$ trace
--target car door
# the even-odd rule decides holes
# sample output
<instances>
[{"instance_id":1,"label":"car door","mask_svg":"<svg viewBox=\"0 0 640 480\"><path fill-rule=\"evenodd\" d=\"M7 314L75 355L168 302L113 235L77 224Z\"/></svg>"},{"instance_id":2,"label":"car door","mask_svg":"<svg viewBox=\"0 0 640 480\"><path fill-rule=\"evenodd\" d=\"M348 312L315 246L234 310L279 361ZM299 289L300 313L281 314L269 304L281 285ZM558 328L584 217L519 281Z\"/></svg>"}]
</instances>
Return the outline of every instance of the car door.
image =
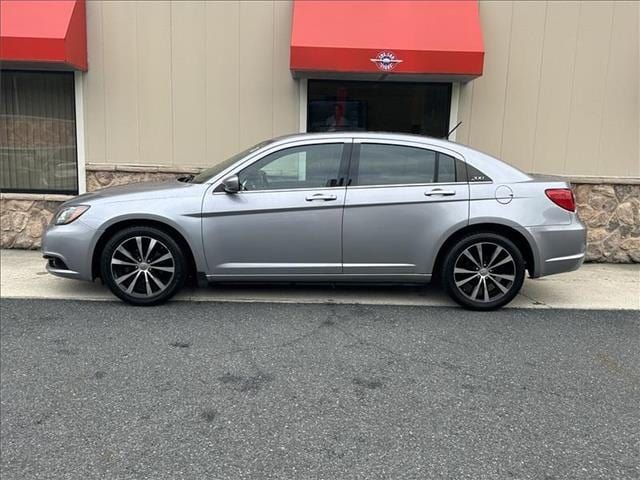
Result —
<instances>
[{"instance_id":1,"label":"car door","mask_svg":"<svg viewBox=\"0 0 640 480\"><path fill-rule=\"evenodd\" d=\"M226 193L218 186L205 195L203 203L203 239L210 278L231 276L235 278L263 276L305 276L341 274L342 266L342 214L345 196L345 183L351 139L341 138L292 143L276 147L264 153L250 165L231 172L238 175L242 191L235 193Z\"/></svg>"},{"instance_id":2,"label":"car door","mask_svg":"<svg viewBox=\"0 0 640 480\"><path fill-rule=\"evenodd\" d=\"M465 174L463 179L464 162L456 153L435 147L428 147L420 143L379 141L355 138L343 220L343 274L389 275L393 276L430 274L437 247L448 234L468 222L469 189Z\"/></svg>"}]
</instances>

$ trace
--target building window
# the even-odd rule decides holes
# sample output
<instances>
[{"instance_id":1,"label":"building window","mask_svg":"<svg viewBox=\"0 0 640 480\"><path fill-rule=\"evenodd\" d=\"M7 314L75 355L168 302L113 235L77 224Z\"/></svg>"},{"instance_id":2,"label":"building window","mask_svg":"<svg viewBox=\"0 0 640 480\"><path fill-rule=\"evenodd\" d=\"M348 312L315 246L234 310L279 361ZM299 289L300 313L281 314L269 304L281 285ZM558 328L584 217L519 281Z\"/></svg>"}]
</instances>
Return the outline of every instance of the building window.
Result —
<instances>
[{"instance_id":1,"label":"building window","mask_svg":"<svg viewBox=\"0 0 640 480\"><path fill-rule=\"evenodd\" d=\"M376 81L308 80L307 131L312 132L335 131L376 131L410 133L442 138L448 134L452 91L452 83L424 83Z\"/></svg>"},{"instance_id":2,"label":"building window","mask_svg":"<svg viewBox=\"0 0 640 480\"><path fill-rule=\"evenodd\" d=\"M0 189L5 192L78 194L78 180L74 80L74 72L13 71L3 69L0 73Z\"/></svg>"}]
</instances>

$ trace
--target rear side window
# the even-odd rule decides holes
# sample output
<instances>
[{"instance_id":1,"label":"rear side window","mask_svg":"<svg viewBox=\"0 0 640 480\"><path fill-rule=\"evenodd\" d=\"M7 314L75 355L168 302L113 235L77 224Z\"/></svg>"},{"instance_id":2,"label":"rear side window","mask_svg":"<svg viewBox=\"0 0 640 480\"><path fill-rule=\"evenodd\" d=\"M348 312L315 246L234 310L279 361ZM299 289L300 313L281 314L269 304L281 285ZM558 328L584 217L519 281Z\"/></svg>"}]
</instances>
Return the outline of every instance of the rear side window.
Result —
<instances>
[{"instance_id":1,"label":"rear side window","mask_svg":"<svg viewBox=\"0 0 640 480\"><path fill-rule=\"evenodd\" d=\"M360 149L355 184L360 185L398 185L436 183L451 183L456 181L456 162L454 158L438 152L421 148L397 145L371 144L362 143Z\"/></svg>"},{"instance_id":2,"label":"rear side window","mask_svg":"<svg viewBox=\"0 0 640 480\"><path fill-rule=\"evenodd\" d=\"M492 182L491 178L486 175L471 165L467 164L466 167L468 179L469 183L480 182Z\"/></svg>"}]
</instances>

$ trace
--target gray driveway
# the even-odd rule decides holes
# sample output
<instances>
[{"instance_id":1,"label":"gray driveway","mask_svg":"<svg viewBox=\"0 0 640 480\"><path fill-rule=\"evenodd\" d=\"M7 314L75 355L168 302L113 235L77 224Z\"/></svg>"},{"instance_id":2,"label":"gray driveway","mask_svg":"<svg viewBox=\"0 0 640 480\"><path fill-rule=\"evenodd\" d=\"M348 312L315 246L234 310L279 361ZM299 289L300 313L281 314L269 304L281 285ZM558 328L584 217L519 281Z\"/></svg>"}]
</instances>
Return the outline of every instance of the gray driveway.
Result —
<instances>
[{"instance_id":1,"label":"gray driveway","mask_svg":"<svg viewBox=\"0 0 640 480\"><path fill-rule=\"evenodd\" d=\"M393 306L197 303L175 302L159 308L131 308L116 302L1 300L1 464L3 480L35 478L150 478L154 479L235 478L349 479L354 478L536 478L543 479L640 477L640 348L640 322L637 311L507 310L482 315L457 309Z\"/></svg>"}]
</instances>

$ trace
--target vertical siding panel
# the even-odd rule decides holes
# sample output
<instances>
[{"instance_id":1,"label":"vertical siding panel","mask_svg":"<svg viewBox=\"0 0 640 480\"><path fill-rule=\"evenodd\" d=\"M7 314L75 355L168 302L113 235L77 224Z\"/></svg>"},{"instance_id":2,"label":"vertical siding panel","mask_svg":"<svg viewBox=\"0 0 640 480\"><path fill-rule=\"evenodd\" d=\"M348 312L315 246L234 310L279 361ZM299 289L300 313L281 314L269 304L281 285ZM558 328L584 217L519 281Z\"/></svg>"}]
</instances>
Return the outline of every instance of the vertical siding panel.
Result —
<instances>
[{"instance_id":1,"label":"vertical siding panel","mask_svg":"<svg viewBox=\"0 0 640 480\"><path fill-rule=\"evenodd\" d=\"M205 1L174 1L171 5L172 25L171 36L173 130L173 161L176 165L187 166L204 166L209 164L206 154L206 62L207 54L205 50L206 40L206 28ZM210 28L216 28L215 24Z\"/></svg>"},{"instance_id":2,"label":"vertical siding panel","mask_svg":"<svg viewBox=\"0 0 640 480\"><path fill-rule=\"evenodd\" d=\"M464 144L468 144L469 142L470 126L472 117L472 108L474 82L472 81L460 85L460 92L458 114L458 122L463 122L456 131L456 142Z\"/></svg>"},{"instance_id":3,"label":"vertical siding panel","mask_svg":"<svg viewBox=\"0 0 640 480\"><path fill-rule=\"evenodd\" d=\"M90 64L87 72L83 74L83 90L85 110L85 129L86 163L106 163L105 120L105 88L103 46L103 2L87 2L86 8L87 22L87 40L88 56Z\"/></svg>"},{"instance_id":4,"label":"vertical siding panel","mask_svg":"<svg viewBox=\"0 0 640 480\"><path fill-rule=\"evenodd\" d=\"M488 153L496 155L500 154L504 112L504 104L508 66L510 35L512 19L513 2L499 1L480 2L480 12L485 49L484 71L483 76L475 80L472 107L473 114L470 122L469 143L475 147Z\"/></svg>"},{"instance_id":5,"label":"vertical siding panel","mask_svg":"<svg viewBox=\"0 0 640 480\"><path fill-rule=\"evenodd\" d=\"M262 1L240 2L240 146L243 148L272 136L273 128L273 21L273 2Z\"/></svg>"},{"instance_id":6,"label":"vertical siding panel","mask_svg":"<svg viewBox=\"0 0 640 480\"><path fill-rule=\"evenodd\" d=\"M538 91L545 24L546 2L516 2L513 9L511 44L509 55L504 118L500 158L526 171L531 171L533 164L533 158L535 127L538 105Z\"/></svg>"},{"instance_id":7,"label":"vertical siding panel","mask_svg":"<svg viewBox=\"0 0 640 480\"><path fill-rule=\"evenodd\" d=\"M171 60L169 52L171 47L170 4L165 1L137 1L137 26L138 36L137 47L138 69L138 93L140 145L140 163L168 165L172 164L171 121L172 114L171 105Z\"/></svg>"},{"instance_id":8,"label":"vertical siding panel","mask_svg":"<svg viewBox=\"0 0 640 480\"><path fill-rule=\"evenodd\" d=\"M537 172L560 174L564 173L564 166L567 147L567 136L570 114L571 96L575 61L577 33L580 5L568 0L567 2L548 2L547 22L541 71L539 100L536 130L536 141L534 147L534 162L532 171Z\"/></svg>"},{"instance_id":9,"label":"vertical siding panel","mask_svg":"<svg viewBox=\"0 0 640 480\"><path fill-rule=\"evenodd\" d=\"M640 118L640 100L638 96L640 52L639 26L640 2L617 2L614 6L613 26L603 110L597 175L615 175L640 177L640 154L639 150Z\"/></svg>"},{"instance_id":10,"label":"vertical siding panel","mask_svg":"<svg viewBox=\"0 0 640 480\"><path fill-rule=\"evenodd\" d=\"M239 1L227 1L225 2L207 2L206 7L207 37L206 42L206 90L207 94L206 103L207 129L207 162L212 165L225 159L239 150L239 133L241 129L239 118Z\"/></svg>"},{"instance_id":11,"label":"vertical siding panel","mask_svg":"<svg viewBox=\"0 0 640 480\"><path fill-rule=\"evenodd\" d=\"M289 58L292 18L292 1L275 1L274 8L274 43L273 108L274 113L273 122L273 136L299 132L299 82L293 79L289 67Z\"/></svg>"},{"instance_id":12,"label":"vertical siding panel","mask_svg":"<svg viewBox=\"0 0 640 480\"><path fill-rule=\"evenodd\" d=\"M103 2L104 56L105 108L106 127L105 131L107 163L139 163L138 137L137 84L136 27L136 4L132 2L118 1Z\"/></svg>"},{"instance_id":13,"label":"vertical siding panel","mask_svg":"<svg viewBox=\"0 0 640 480\"><path fill-rule=\"evenodd\" d=\"M166 3L119 1L87 2L89 71L83 75L87 158L88 163L210 165L245 146L268 137L297 130L299 107L298 83L291 78L288 67L291 2L188 2L176 0ZM548 1L544 38L539 30L541 4L498 1L480 1L480 10L486 54L483 77L461 86L458 118L464 123L457 133L458 140L498 156L532 171L576 175L640 175L640 96L638 28L640 5L635 2Z\"/></svg>"},{"instance_id":14,"label":"vertical siding panel","mask_svg":"<svg viewBox=\"0 0 640 480\"><path fill-rule=\"evenodd\" d=\"M613 2L582 2L581 6L578 35L570 118L565 173L571 175L595 175L599 170L599 143L605 84L610 46L612 24Z\"/></svg>"}]
</instances>

